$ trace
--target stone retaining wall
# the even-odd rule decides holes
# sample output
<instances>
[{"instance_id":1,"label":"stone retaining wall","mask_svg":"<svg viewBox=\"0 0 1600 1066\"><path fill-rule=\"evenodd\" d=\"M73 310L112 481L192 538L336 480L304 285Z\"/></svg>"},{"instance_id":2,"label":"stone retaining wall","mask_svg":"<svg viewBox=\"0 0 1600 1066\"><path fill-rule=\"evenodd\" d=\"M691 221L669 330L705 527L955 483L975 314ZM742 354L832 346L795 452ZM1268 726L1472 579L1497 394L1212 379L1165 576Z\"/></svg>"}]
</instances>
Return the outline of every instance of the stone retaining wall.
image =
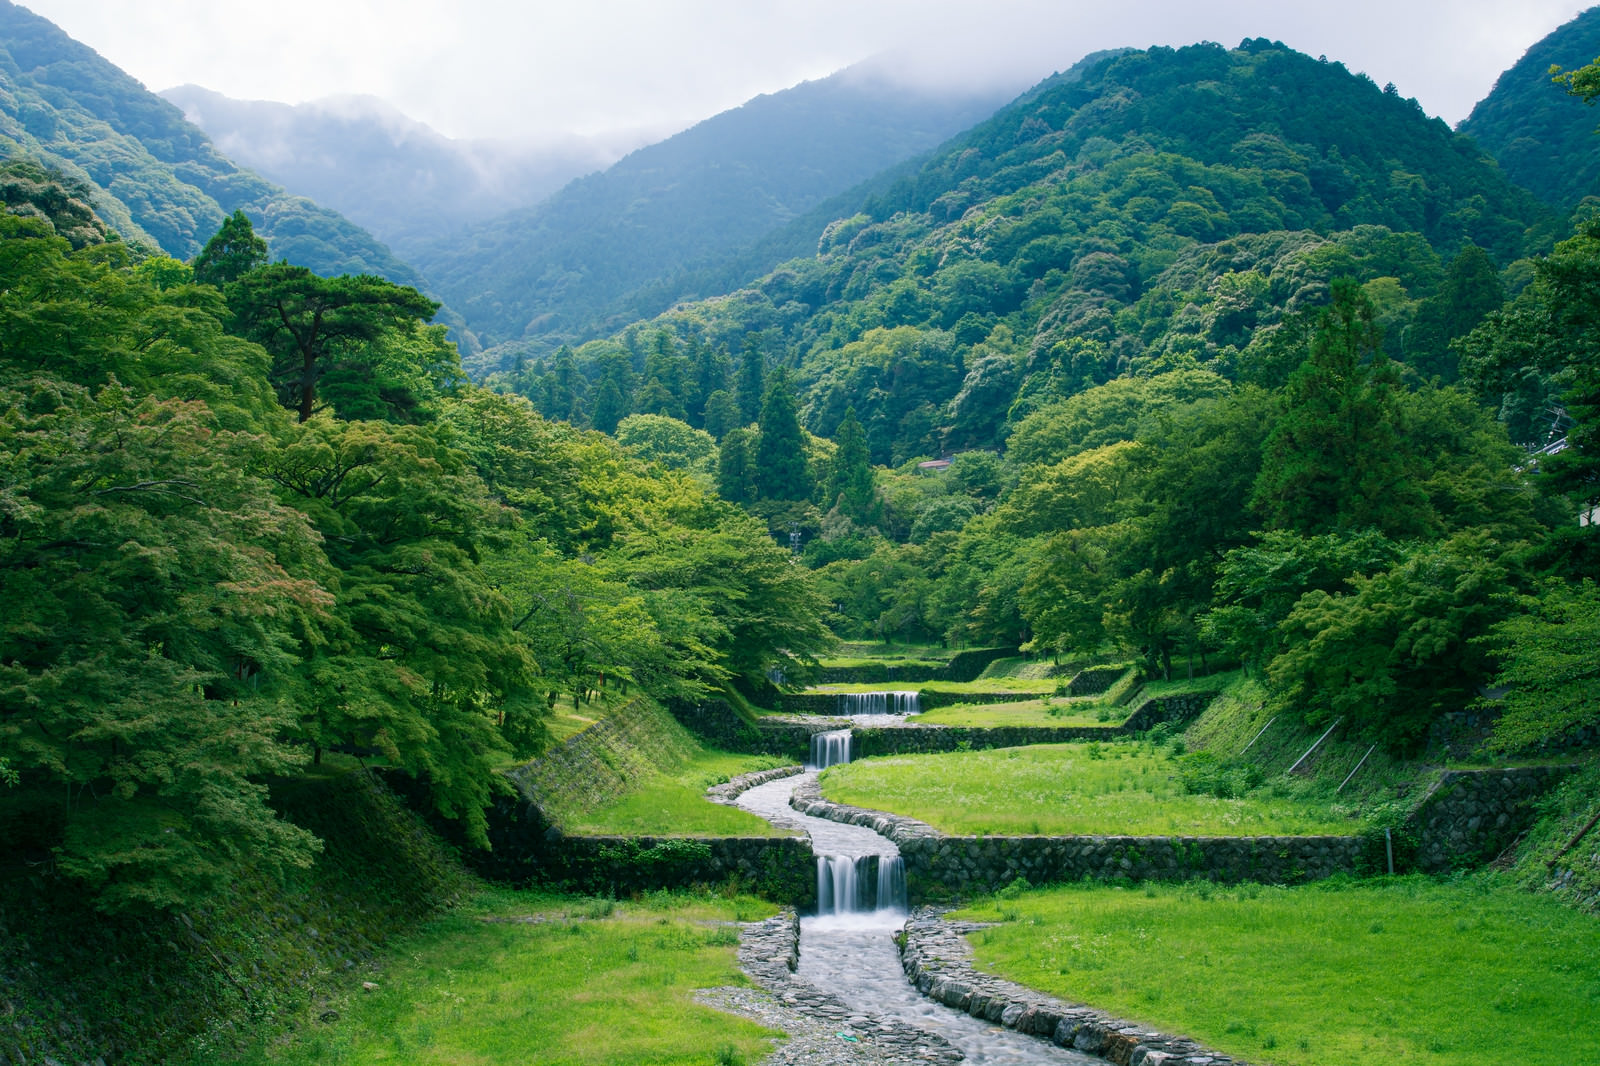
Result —
<instances>
[{"instance_id":1,"label":"stone retaining wall","mask_svg":"<svg viewBox=\"0 0 1600 1066\"><path fill-rule=\"evenodd\" d=\"M1078 672L1068 683L1068 695L1075 697L1099 695L1109 690L1132 667L1122 666L1100 666L1085 669Z\"/></svg>"},{"instance_id":2,"label":"stone retaining wall","mask_svg":"<svg viewBox=\"0 0 1600 1066\"><path fill-rule=\"evenodd\" d=\"M647 698L635 698L613 709L604 718L509 774L514 784L543 809L555 811L585 811L608 804L626 791L629 781L656 768L656 758L673 754L687 756L693 748L689 739L667 711Z\"/></svg>"},{"instance_id":3,"label":"stone retaining wall","mask_svg":"<svg viewBox=\"0 0 1600 1066\"><path fill-rule=\"evenodd\" d=\"M1407 823L1417 837L1417 867L1426 872L1438 872L1480 865L1497 857L1534 818L1533 802L1573 768L1569 766L1541 766L1470 771L1446 771L1417 805Z\"/></svg>"},{"instance_id":4,"label":"stone retaining wall","mask_svg":"<svg viewBox=\"0 0 1600 1066\"><path fill-rule=\"evenodd\" d=\"M1184 723L1199 716L1219 693L1213 691L1150 697L1138 704L1119 729L1125 733L1143 733L1161 723Z\"/></svg>"},{"instance_id":5,"label":"stone retaining wall","mask_svg":"<svg viewBox=\"0 0 1600 1066\"><path fill-rule=\"evenodd\" d=\"M1355 836L1284 836L1264 837L1005 836L951 837L916 819L832 803L823 799L815 782L797 788L790 805L805 814L873 829L896 843L905 862L908 893L915 902L971 897L999 891L1020 877L1035 885L1087 879L1254 881L1289 884L1357 871L1364 844Z\"/></svg>"},{"instance_id":6,"label":"stone retaining wall","mask_svg":"<svg viewBox=\"0 0 1600 1066\"><path fill-rule=\"evenodd\" d=\"M1038 991L974 970L971 949L963 934L982 928L980 924L947 922L936 910L920 909L908 919L901 942L902 965L909 980L927 997L992 1023L1125 1066L1158 1066L1188 1064L1231 1066L1239 1061L1214 1052L1187 1038L1164 1034L1088 1007L1059 1000Z\"/></svg>"},{"instance_id":7,"label":"stone retaining wall","mask_svg":"<svg viewBox=\"0 0 1600 1066\"><path fill-rule=\"evenodd\" d=\"M858 759L882 755L947 753L964 750L982 750L1038 744L1059 743L1081 740L1107 740L1123 734L1122 728L1114 726L1019 726L985 727L920 725L890 727L854 728L852 732L852 759Z\"/></svg>"},{"instance_id":8,"label":"stone retaining wall","mask_svg":"<svg viewBox=\"0 0 1600 1066\"><path fill-rule=\"evenodd\" d=\"M769 899L804 908L816 906L817 860L807 839L799 837L726 837L704 838L671 837L564 836L547 847L538 870L540 879L567 885L580 892L620 895L700 884L718 885L734 882Z\"/></svg>"}]
</instances>

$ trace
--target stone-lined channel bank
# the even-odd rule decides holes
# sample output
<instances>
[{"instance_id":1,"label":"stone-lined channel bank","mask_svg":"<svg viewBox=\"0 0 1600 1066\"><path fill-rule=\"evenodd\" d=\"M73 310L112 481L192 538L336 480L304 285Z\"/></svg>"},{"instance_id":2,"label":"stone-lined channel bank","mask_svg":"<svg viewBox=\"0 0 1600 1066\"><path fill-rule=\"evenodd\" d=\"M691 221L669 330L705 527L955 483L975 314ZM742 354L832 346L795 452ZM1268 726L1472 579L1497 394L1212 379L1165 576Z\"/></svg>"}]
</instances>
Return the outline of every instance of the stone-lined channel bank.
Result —
<instances>
[{"instance_id":1,"label":"stone-lined channel bank","mask_svg":"<svg viewBox=\"0 0 1600 1066\"><path fill-rule=\"evenodd\" d=\"M803 1013L841 1023L833 1038L841 1044L866 1043L881 1053L865 1056L849 1052L832 1060L841 1062L963 1061L977 1065L1087 1063L1103 1061L1002 1026L998 1021L954 1009L926 996L906 977L896 937L909 918L903 896L891 901L880 898L887 890L857 892L842 902L837 887L820 894L834 900L833 911L801 918L793 950L785 950L782 917L747 935L747 950L740 952L753 978L785 1003L800 1005ZM819 878L833 879L840 860L855 868L862 880L885 885L887 878L875 875L899 857L894 843L868 828L808 816L790 807L790 798L797 787L815 783L816 770L768 781L739 793L735 803L781 827L807 832L819 857ZM750 949L751 934L760 946Z\"/></svg>"}]
</instances>

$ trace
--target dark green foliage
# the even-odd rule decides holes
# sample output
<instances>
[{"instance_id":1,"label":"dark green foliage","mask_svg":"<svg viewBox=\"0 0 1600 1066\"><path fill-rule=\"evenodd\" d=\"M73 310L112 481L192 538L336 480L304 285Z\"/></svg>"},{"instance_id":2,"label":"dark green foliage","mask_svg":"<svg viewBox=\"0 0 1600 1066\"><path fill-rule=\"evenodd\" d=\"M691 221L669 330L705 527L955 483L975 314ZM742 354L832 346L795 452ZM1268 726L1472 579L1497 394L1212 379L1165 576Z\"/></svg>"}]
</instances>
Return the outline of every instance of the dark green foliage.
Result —
<instances>
[{"instance_id":1,"label":"dark green foliage","mask_svg":"<svg viewBox=\"0 0 1600 1066\"><path fill-rule=\"evenodd\" d=\"M1505 301L1504 289L1499 276L1486 254L1476 246L1468 245L1450 262L1440 289L1420 304L1415 321L1405 335L1403 348L1406 361L1425 376L1436 376L1449 384L1457 379L1456 360L1450 350L1452 342L1467 335L1491 312L1500 310Z\"/></svg>"},{"instance_id":2,"label":"dark green foliage","mask_svg":"<svg viewBox=\"0 0 1600 1066\"><path fill-rule=\"evenodd\" d=\"M1600 11L1588 9L1531 47L1513 67L1501 75L1490 94L1480 101L1459 128L1498 160L1508 177L1560 208L1571 209L1587 196L1600 194L1600 160L1596 154L1594 132L1600 116L1563 92L1563 86L1552 82L1552 65L1572 70L1584 68L1600 54Z\"/></svg>"},{"instance_id":3,"label":"dark green foliage","mask_svg":"<svg viewBox=\"0 0 1600 1066\"><path fill-rule=\"evenodd\" d=\"M862 524L871 525L876 517L876 497L871 467L864 433L853 408L849 408L836 434L837 449L825 492L825 503L837 506L842 514Z\"/></svg>"},{"instance_id":4,"label":"dark green foliage","mask_svg":"<svg viewBox=\"0 0 1600 1066\"><path fill-rule=\"evenodd\" d=\"M416 291L373 276L322 278L309 269L282 262L245 272L228 286L227 297L239 334L264 346L274 356L270 376L281 402L303 422L327 405L346 418L388 418L398 421L416 420L420 408L458 373L458 358L438 334L419 329L438 311L438 304Z\"/></svg>"},{"instance_id":5,"label":"dark green foliage","mask_svg":"<svg viewBox=\"0 0 1600 1066\"><path fill-rule=\"evenodd\" d=\"M1404 476L1394 398L1398 379L1383 353L1372 305L1351 281L1335 284L1333 305L1319 317L1305 362L1291 376L1284 392L1284 406L1266 442L1262 469L1255 488L1254 503L1272 527L1308 534L1375 527L1399 535L1422 531L1420 487Z\"/></svg>"},{"instance_id":6,"label":"dark green foliage","mask_svg":"<svg viewBox=\"0 0 1600 1066\"><path fill-rule=\"evenodd\" d=\"M11 1009L0 1050L14 1061L40 1061L48 1055L71 1061L167 1062L191 1052L210 1062L248 1036L250 1024L301 1008L309 996L326 991L327 976L365 961L409 926L456 901L469 888L467 876L439 840L371 774L355 772L319 778L273 781L269 801L276 816L305 827L326 843L307 869L291 869L284 878L247 865L222 890L179 912L104 914L82 893L61 891L58 881L18 862L30 854L5 847L0 882L9 905L0 913L0 973Z\"/></svg>"},{"instance_id":7,"label":"dark green foliage","mask_svg":"<svg viewBox=\"0 0 1600 1066\"><path fill-rule=\"evenodd\" d=\"M757 497L757 488L754 431L742 428L734 428L723 438L719 454L717 474L717 487L719 495L730 502L744 504L753 503Z\"/></svg>"},{"instance_id":8,"label":"dark green foliage","mask_svg":"<svg viewBox=\"0 0 1600 1066\"><path fill-rule=\"evenodd\" d=\"M266 241L255 235L250 220L243 211L239 210L230 215L193 261L194 280L199 283L208 284L221 288L268 263L268 249Z\"/></svg>"},{"instance_id":9,"label":"dark green foliage","mask_svg":"<svg viewBox=\"0 0 1600 1066\"><path fill-rule=\"evenodd\" d=\"M758 498L777 501L802 501L811 495L811 485L793 391L787 373L780 368L771 375L760 413L760 427L754 450L755 481Z\"/></svg>"}]
</instances>

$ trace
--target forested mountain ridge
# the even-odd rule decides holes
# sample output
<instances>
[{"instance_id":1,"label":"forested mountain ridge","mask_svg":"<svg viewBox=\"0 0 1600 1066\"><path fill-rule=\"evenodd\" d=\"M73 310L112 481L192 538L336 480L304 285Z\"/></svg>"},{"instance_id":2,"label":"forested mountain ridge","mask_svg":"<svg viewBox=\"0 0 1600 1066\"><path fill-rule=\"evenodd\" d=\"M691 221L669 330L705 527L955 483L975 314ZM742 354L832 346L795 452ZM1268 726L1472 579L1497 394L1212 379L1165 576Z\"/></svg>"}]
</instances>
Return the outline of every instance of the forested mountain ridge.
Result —
<instances>
[{"instance_id":1,"label":"forested mountain ridge","mask_svg":"<svg viewBox=\"0 0 1600 1066\"><path fill-rule=\"evenodd\" d=\"M181 111L44 19L6 0L0 0L0 156L29 155L91 186L94 208L122 237L185 261L195 255L228 215L242 208L269 242L272 256L304 265L322 274L363 273L380 275L396 283L422 287L422 277L369 234L337 213L287 193L220 155L204 133L184 120Z\"/></svg>"},{"instance_id":2,"label":"forested mountain ridge","mask_svg":"<svg viewBox=\"0 0 1600 1066\"><path fill-rule=\"evenodd\" d=\"M683 412L697 426L712 388L690 396L682 374L671 410L637 401L653 375L646 358L656 328L681 341L736 353L756 334L772 358L794 366L807 429L830 438L851 405L863 422L874 462L891 463L959 448L994 447L1029 411L1120 375L1199 367L1233 377L1260 372L1273 326L1288 313L1326 300L1332 278L1353 273L1379 297L1391 347L1430 372L1453 374L1443 332L1405 330L1440 285L1447 260L1471 244L1501 267L1554 240L1560 227L1534 197L1510 184L1474 143L1366 77L1262 39L1232 50L1213 45L1123 53L1047 81L951 142L920 166L829 227L815 256L794 260L730 296L684 306L608 341L579 348L560 388L546 365L506 380L564 418L574 400L592 414L605 378L633 402L622 411Z\"/></svg>"},{"instance_id":3,"label":"forested mountain ridge","mask_svg":"<svg viewBox=\"0 0 1600 1066\"><path fill-rule=\"evenodd\" d=\"M868 69L854 69L753 100L665 140L632 153L604 172L584 177L537 206L490 220L418 251L416 262L450 304L460 308L487 345L515 342L537 354L568 340L585 340L660 311L678 299L702 293L675 291L669 277L688 264L721 258L902 159L927 150L990 112L1004 97L994 92L940 95L896 85ZM629 303L628 295L654 282L666 284Z\"/></svg>"},{"instance_id":4,"label":"forested mountain ridge","mask_svg":"<svg viewBox=\"0 0 1600 1066\"><path fill-rule=\"evenodd\" d=\"M367 228L402 256L409 258L423 242L444 236L454 229L540 201L573 179L613 163L621 153L595 140L573 136L543 144L455 140L403 115L379 99L363 97L322 100L298 105L233 99L193 84L163 90L159 95L182 108L189 121L205 130L223 153L295 193L338 211Z\"/></svg>"},{"instance_id":5,"label":"forested mountain ridge","mask_svg":"<svg viewBox=\"0 0 1600 1066\"><path fill-rule=\"evenodd\" d=\"M1595 133L1600 113L1577 106L1552 90L1551 66L1571 70L1584 66L1600 54L1600 7L1588 9L1529 48L1522 59L1498 78L1493 89L1458 127L1494 155L1508 176L1558 208L1570 209L1586 196L1600 195L1600 142Z\"/></svg>"}]
</instances>

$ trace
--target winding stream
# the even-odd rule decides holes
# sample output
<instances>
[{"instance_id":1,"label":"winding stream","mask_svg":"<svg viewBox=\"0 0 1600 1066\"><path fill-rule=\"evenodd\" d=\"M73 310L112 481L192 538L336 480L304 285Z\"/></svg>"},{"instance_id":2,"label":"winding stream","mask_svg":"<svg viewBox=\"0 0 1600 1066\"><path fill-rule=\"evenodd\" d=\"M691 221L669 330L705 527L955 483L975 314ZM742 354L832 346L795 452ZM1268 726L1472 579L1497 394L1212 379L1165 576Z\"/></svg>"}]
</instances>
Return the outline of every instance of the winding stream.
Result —
<instances>
[{"instance_id":1,"label":"winding stream","mask_svg":"<svg viewBox=\"0 0 1600 1066\"><path fill-rule=\"evenodd\" d=\"M986 1066L1071 1063L1104 1065L1102 1061L974 1018L922 996L904 975L894 937L907 917L904 879L894 875L902 867L895 843L869 829L805 815L789 807L789 798L797 785L816 778L816 768L804 773L751 788L737 797L737 804L780 827L806 831L818 856L819 914L801 919L799 976L830 992L853 1009L893 1019L944 1038L963 1052L966 1062Z\"/></svg>"}]
</instances>

